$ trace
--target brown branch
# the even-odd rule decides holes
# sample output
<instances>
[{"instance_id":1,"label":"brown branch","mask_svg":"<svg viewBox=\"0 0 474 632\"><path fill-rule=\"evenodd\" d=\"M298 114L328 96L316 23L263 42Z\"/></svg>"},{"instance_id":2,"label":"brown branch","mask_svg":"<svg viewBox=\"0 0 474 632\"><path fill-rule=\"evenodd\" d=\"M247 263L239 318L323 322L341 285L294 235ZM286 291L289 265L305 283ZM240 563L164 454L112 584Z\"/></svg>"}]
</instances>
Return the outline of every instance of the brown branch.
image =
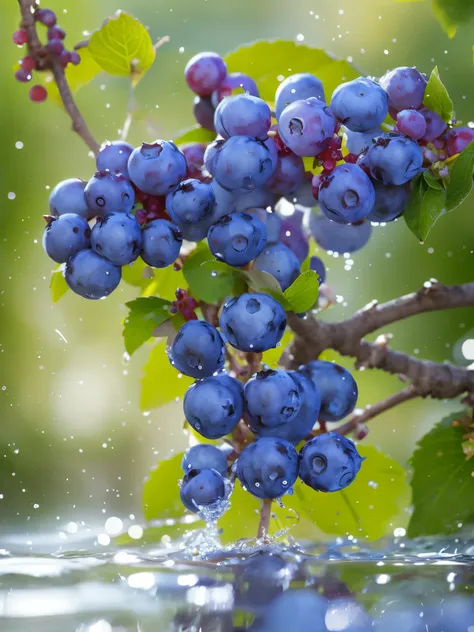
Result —
<instances>
[{"instance_id":1,"label":"brown branch","mask_svg":"<svg viewBox=\"0 0 474 632\"><path fill-rule=\"evenodd\" d=\"M99 145L95 140L89 130L75 102L67 81L64 70L58 58L50 55L42 44L37 33L33 12L35 4L33 0L18 0L22 18L22 27L28 31L29 44L28 42L29 54L35 59L38 70L51 70L65 109L69 116L72 122L72 128L84 141L94 154L97 154L99 150Z\"/></svg>"},{"instance_id":2,"label":"brown branch","mask_svg":"<svg viewBox=\"0 0 474 632\"><path fill-rule=\"evenodd\" d=\"M258 527L257 536L259 538L267 539L268 534L271 515L272 499L266 499L262 501L262 502Z\"/></svg>"},{"instance_id":3,"label":"brown branch","mask_svg":"<svg viewBox=\"0 0 474 632\"><path fill-rule=\"evenodd\" d=\"M352 432L360 425L372 419L380 414L405 402L417 397L419 394L415 387L411 384L400 391L373 405L367 408L359 414L355 414L346 422L337 428L336 431L340 434L346 435Z\"/></svg>"}]
</instances>

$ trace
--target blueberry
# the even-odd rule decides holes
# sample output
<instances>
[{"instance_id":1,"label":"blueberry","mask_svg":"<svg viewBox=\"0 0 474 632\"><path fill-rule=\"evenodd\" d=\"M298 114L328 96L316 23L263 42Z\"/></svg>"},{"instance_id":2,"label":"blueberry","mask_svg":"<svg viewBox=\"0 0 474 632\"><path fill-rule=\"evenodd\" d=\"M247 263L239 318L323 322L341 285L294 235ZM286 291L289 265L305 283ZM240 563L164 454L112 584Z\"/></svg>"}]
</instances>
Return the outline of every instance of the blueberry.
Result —
<instances>
[{"instance_id":1,"label":"blueberry","mask_svg":"<svg viewBox=\"0 0 474 632\"><path fill-rule=\"evenodd\" d=\"M242 266L247 264L258 256L262 251L266 243L267 233L265 224L256 216L245 212L240 212L224 216L211 226L208 233L208 242L211 251L218 260L223 261L232 266Z\"/></svg>"},{"instance_id":2,"label":"blueberry","mask_svg":"<svg viewBox=\"0 0 474 632\"><path fill-rule=\"evenodd\" d=\"M278 86L275 97L275 107L276 119L279 120L282 112L287 106L297 100L302 100L314 97L323 102L325 101L325 96L322 82L316 77L308 73L298 73L289 76L282 82Z\"/></svg>"},{"instance_id":3,"label":"blueberry","mask_svg":"<svg viewBox=\"0 0 474 632\"><path fill-rule=\"evenodd\" d=\"M188 449L185 453L182 462L182 470L186 473L191 470L204 469L211 469L215 470L224 476L227 472L228 469L227 460L223 452L218 448L210 444L198 444Z\"/></svg>"},{"instance_id":4,"label":"blueberry","mask_svg":"<svg viewBox=\"0 0 474 632\"><path fill-rule=\"evenodd\" d=\"M317 203L313 195L312 180L313 175L309 172L305 173L305 178L303 182L297 189L294 193L288 195L288 200L294 204L307 208L313 208Z\"/></svg>"},{"instance_id":5,"label":"blueberry","mask_svg":"<svg viewBox=\"0 0 474 632\"><path fill-rule=\"evenodd\" d=\"M97 171L87 184L84 191L86 202L93 216L104 216L110 213L121 212L128 213L132 210L135 200L135 193L130 181L125 178L122 174L117 174L106 171Z\"/></svg>"},{"instance_id":6,"label":"blueberry","mask_svg":"<svg viewBox=\"0 0 474 632\"><path fill-rule=\"evenodd\" d=\"M353 442L345 437L335 432L330 432L316 436L304 445L300 452L300 470L299 474L304 483L317 491L334 492L343 489L353 482L360 469L363 460L360 456Z\"/></svg>"},{"instance_id":7,"label":"blueberry","mask_svg":"<svg viewBox=\"0 0 474 632\"><path fill-rule=\"evenodd\" d=\"M221 139L217 139L209 143L204 153L204 165L207 171L212 175L213 171L214 159L219 148L220 148L225 144L225 140Z\"/></svg>"},{"instance_id":8,"label":"blueberry","mask_svg":"<svg viewBox=\"0 0 474 632\"><path fill-rule=\"evenodd\" d=\"M331 100L330 107L335 116L350 130L356 132L366 132L381 125L388 113L388 96L384 89L374 81L365 77L360 78L339 85L333 93Z\"/></svg>"},{"instance_id":9,"label":"blueberry","mask_svg":"<svg viewBox=\"0 0 474 632\"><path fill-rule=\"evenodd\" d=\"M278 130L281 138L287 147L299 156L316 156L329 147L336 125L336 120L328 105L316 98L312 97L307 99L295 101L286 107L280 116Z\"/></svg>"},{"instance_id":10,"label":"blueberry","mask_svg":"<svg viewBox=\"0 0 474 632\"><path fill-rule=\"evenodd\" d=\"M121 268L115 265L92 250L88 249L79 251L68 260L65 271L65 280L70 289L77 294L85 298L92 299L100 299L107 296L116 289L120 282L121 278Z\"/></svg>"},{"instance_id":11,"label":"blueberry","mask_svg":"<svg viewBox=\"0 0 474 632\"><path fill-rule=\"evenodd\" d=\"M87 183L80 179L76 178L72 178L60 182L55 186L50 195L49 200L50 214L55 217L68 213L73 213L79 215L85 219L91 219L94 215L88 207L85 199L84 190Z\"/></svg>"},{"instance_id":12,"label":"blueberry","mask_svg":"<svg viewBox=\"0 0 474 632\"><path fill-rule=\"evenodd\" d=\"M260 439L244 448L237 461L236 475L243 486L253 495L261 499L270 498L278 498L285 494L293 485L298 477L299 465L298 454L292 444L282 439L269 437Z\"/></svg>"},{"instance_id":13,"label":"blueberry","mask_svg":"<svg viewBox=\"0 0 474 632\"><path fill-rule=\"evenodd\" d=\"M270 274L279 282L282 291L286 290L300 274L300 262L297 257L288 247L281 243L267 245L263 250L259 256L255 259L254 266L257 269Z\"/></svg>"},{"instance_id":14,"label":"blueberry","mask_svg":"<svg viewBox=\"0 0 474 632\"><path fill-rule=\"evenodd\" d=\"M402 185L413 179L423 168L423 154L417 142L399 133L391 132L378 137L365 153L359 159L359 164L369 170L371 177L386 184Z\"/></svg>"},{"instance_id":15,"label":"blueberry","mask_svg":"<svg viewBox=\"0 0 474 632\"><path fill-rule=\"evenodd\" d=\"M153 143L142 143L141 147L134 149L129 159L128 166L129 174L132 181L141 191L150 195L165 195L174 189L186 177L186 160L175 144L170 141L158 140Z\"/></svg>"},{"instance_id":16,"label":"blueberry","mask_svg":"<svg viewBox=\"0 0 474 632\"><path fill-rule=\"evenodd\" d=\"M375 192L375 202L372 210L368 217L368 221L381 223L393 221L403 213L408 203L410 196L410 187L408 184L399 186L393 185L387 185L379 182L374 184Z\"/></svg>"},{"instance_id":17,"label":"blueberry","mask_svg":"<svg viewBox=\"0 0 474 632\"><path fill-rule=\"evenodd\" d=\"M339 597L330 601L326 617L326 624L329 631L348 632L373 632L373 621L364 608L358 603L352 599L347 597ZM402 626L399 628L405 632L413 632L412 630L408 630Z\"/></svg>"},{"instance_id":18,"label":"blueberry","mask_svg":"<svg viewBox=\"0 0 474 632\"><path fill-rule=\"evenodd\" d=\"M113 173L117 172L128 178L128 160L133 150L133 146L124 141L118 140L116 141L106 141L101 147L99 152L96 157L96 164L98 172L107 170Z\"/></svg>"},{"instance_id":19,"label":"blueberry","mask_svg":"<svg viewBox=\"0 0 474 632\"><path fill-rule=\"evenodd\" d=\"M178 332L174 340L169 353L169 359L172 365L180 372L191 377L203 379L210 376L223 367L225 359L225 345L218 331L211 325L204 321L192 320L184 324Z\"/></svg>"},{"instance_id":20,"label":"blueberry","mask_svg":"<svg viewBox=\"0 0 474 632\"><path fill-rule=\"evenodd\" d=\"M180 148L185 158L187 166L187 179L196 179L201 180L202 176L202 170L204 166L204 155L208 145L204 143L191 142L184 145Z\"/></svg>"},{"instance_id":21,"label":"blueberry","mask_svg":"<svg viewBox=\"0 0 474 632\"><path fill-rule=\"evenodd\" d=\"M474 139L474 129L467 127L458 127L450 130L446 135L446 144L448 155L453 156L463 151Z\"/></svg>"},{"instance_id":22,"label":"blueberry","mask_svg":"<svg viewBox=\"0 0 474 632\"><path fill-rule=\"evenodd\" d=\"M193 101L193 113L197 123L203 128L215 132L214 121L214 117L215 109L209 97L202 97L196 96Z\"/></svg>"},{"instance_id":23,"label":"blueberry","mask_svg":"<svg viewBox=\"0 0 474 632\"><path fill-rule=\"evenodd\" d=\"M166 267L172 264L179 255L182 242L182 233L176 225L164 219L158 219L150 222L144 226L141 257L147 265L158 268Z\"/></svg>"},{"instance_id":24,"label":"blueberry","mask_svg":"<svg viewBox=\"0 0 474 632\"><path fill-rule=\"evenodd\" d=\"M274 206L278 199L279 198L265 187L261 187L249 192L243 192L234 196L235 204L235 211L243 211L248 209L260 207L265 209Z\"/></svg>"},{"instance_id":25,"label":"blueberry","mask_svg":"<svg viewBox=\"0 0 474 632\"><path fill-rule=\"evenodd\" d=\"M327 600L315 591L307 588L295 589L294 588L284 592L273 600L264 614L261 626L257 628L256 632L287 632L291 630L298 632L327 632L327 627L325 621L328 604Z\"/></svg>"},{"instance_id":26,"label":"blueberry","mask_svg":"<svg viewBox=\"0 0 474 632\"><path fill-rule=\"evenodd\" d=\"M310 259L310 269L316 272L319 276L318 281L320 285L325 282L326 276L326 271L325 266L323 262L320 258L316 256L312 256Z\"/></svg>"},{"instance_id":27,"label":"blueberry","mask_svg":"<svg viewBox=\"0 0 474 632\"><path fill-rule=\"evenodd\" d=\"M226 97L231 96L235 90L242 91L256 97L260 97L258 88L254 80L249 76L243 73L240 73L229 73L221 83L217 89L211 94L211 102L215 109L221 101Z\"/></svg>"},{"instance_id":28,"label":"blueberry","mask_svg":"<svg viewBox=\"0 0 474 632\"><path fill-rule=\"evenodd\" d=\"M210 227L222 217L235 211L235 200L233 194L223 188L214 180L209 184L214 195L214 204L210 215L192 224L187 224L183 223L179 225L184 239L191 241L199 241L203 239L207 236Z\"/></svg>"},{"instance_id":29,"label":"blueberry","mask_svg":"<svg viewBox=\"0 0 474 632\"><path fill-rule=\"evenodd\" d=\"M304 176L305 172L303 159L292 152L284 153L279 156L276 171L268 181L266 185L269 190L273 193L282 196L288 196L293 193L301 186L304 181Z\"/></svg>"},{"instance_id":30,"label":"blueberry","mask_svg":"<svg viewBox=\"0 0 474 632\"><path fill-rule=\"evenodd\" d=\"M370 179L358 165L348 163L337 167L327 176L323 179L319 189L319 201L321 209L328 218L338 223L353 223L366 218L372 210L375 199L375 193L373 185Z\"/></svg>"},{"instance_id":31,"label":"blueberry","mask_svg":"<svg viewBox=\"0 0 474 632\"><path fill-rule=\"evenodd\" d=\"M301 264L308 257L309 251L309 244L306 236L301 226L296 223L291 221L291 219L285 219L281 222L280 233L280 239L281 243L288 247L297 257Z\"/></svg>"},{"instance_id":32,"label":"blueberry","mask_svg":"<svg viewBox=\"0 0 474 632\"><path fill-rule=\"evenodd\" d=\"M368 243L373 230L369 221L365 221L355 224L339 224L330 220L323 214L310 211L308 215L308 223L309 229L317 244L323 249L327 251L342 253L350 253L358 251Z\"/></svg>"},{"instance_id":33,"label":"blueberry","mask_svg":"<svg viewBox=\"0 0 474 632\"><path fill-rule=\"evenodd\" d=\"M246 209L246 212L256 216L264 223L267 229L267 243L269 244L278 242L280 239L280 233L282 222L281 217L275 212L268 211L267 209L258 207L256 208L250 208Z\"/></svg>"},{"instance_id":34,"label":"blueberry","mask_svg":"<svg viewBox=\"0 0 474 632\"><path fill-rule=\"evenodd\" d=\"M350 414L354 409L357 402L358 392L357 384L350 372L343 367L335 363L325 361L317 360L312 361L301 367L299 370L305 376L311 378L316 385L321 394L321 403L320 418L325 421L333 422L338 421Z\"/></svg>"},{"instance_id":35,"label":"blueberry","mask_svg":"<svg viewBox=\"0 0 474 632\"><path fill-rule=\"evenodd\" d=\"M251 191L263 185L273 174L276 168L276 161L269 147L262 141L246 136L233 136L217 149L212 162L213 175L219 184L224 188L233 192L242 192Z\"/></svg>"},{"instance_id":36,"label":"blueberry","mask_svg":"<svg viewBox=\"0 0 474 632\"><path fill-rule=\"evenodd\" d=\"M219 321L220 328L226 340L237 349L247 352L262 352L277 346L285 331L286 325L286 317L285 312L281 304L269 295L261 293L245 293L238 297L234 297L224 304Z\"/></svg>"},{"instance_id":37,"label":"blueberry","mask_svg":"<svg viewBox=\"0 0 474 632\"><path fill-rule=\"evenodd\" d=\"M212 469L193 469L186 474L182 481L180 491L180 497L182 502L189 511L196 513L203 507L209 507L224 499L226 495L224 479L220 473Z\"/></svg>"},{"instance_id":38,"label":"blueberry","mask_svg":"<svg viewBox=\"0 0 474 632\"><path fill-rule=\"evenodd\" d=\"M235 136L248 136L263 140L267 139L267 133L271 125L271 114L270 109L265 101L257 97L245 93L224 98L218 105L215 111L214 122L217 133L225 139Z\"/></svg>"},{"instance_id":39,"label":"blueberry","mask_svg":"<svg viewBox=\"0 0 474 632\"><path fill-rule=\"evenodd\" d=\"M380 126L365 132L355 132L343 127L346 139L346 146L350 153L358 155L371 146L375 138L376 138L383 134L383 131Z\"/></svg>"},{"instance_id":40,"label":"blueberry","mask_svg":"<svg viewBox=\"0 0 474 632\"><path fill-rule=\"evenodd\" d=\"M424 141L430 142L435 140L443 134L447 128L447 124L436 112L432 111L427 108L422 108L419 112L423 117L425 121L426 125L426 130L422 137Z\"/></svg>"},{"instance_id":41,"label":"blueberry","mask_svg":"<svg viewBox=\"0 0 474 632\"><path fill-rule=\"evenodd\" d=\"M427 130L427 123L422 113L415 110L402 110L397 114L396 123L396 130L415 140L422 138L425 134Z\"/></svg>"},{"instance_id":42,"label":"blueberry","mask_svg":"<svg viewBox=\"0 0 474 632\"><path fill-rule=\"evenodd\" d=\"M92 230L91 239L91 246L96 252L116 265L123 266L131 263L137 259L141 252L142 246L142 231L135 217L128 213L111 213L103 218L99 218Z\"/></svg>"},{"instance_id":43,"label":"blueberry","mask_svg":"<svg viewBox=\"0 0 474 632\"><path fill-rule=\"evenodd\" d=\"M191 90L196 94L200 96L210 96L221 84L227 75L227 70L225 62L217 53L209 52L202 52L191 58L186 65L185 70L185 78Z\"/></svg>"},{"instance_id":44,"label":"blueberry","mask_svg":"<svg viewBox=\"0 0 474 632\"><path fill-rule=\"evenodd\" d=\"M79 251L89 248L91 231L87 222L83 217L72 213L68 213L57 217L49 216L45 216L47 223L43 236L43 247L45 251L51 259L58 263L64 263L73 255Z\"/></svg>"},{"instance_id":45,"label":"blueberry","mask_svg":"<svg viewBox=\"0 0 474 632\"><path fill-rule=\"evenodd\" d=\"M203 436L209 439L221 438L232 431L241 419L244 411L243 388L242 384L236 379L224 374L219 374L204 379L197 382L188 389L184 397L184 413L187 420L193 428Z\"/></svg>"},{"instance_id":46,"label":"blueberry","mask_svg":"<svg viewBox=\"0 0 474 632\"><path fill-rule=\"evenodd\" d=\"M166 209L172 220L179 225L184 224L193 224L205 219L211 215L215 201L214 190L210 184L206 184L194 179L187 179L180 183L178 187L167 195L166 200Z\"/></svg>"},{"instance_id":47,"label":"blueberry","mask_svg":"<svg viewBox=\"0 0 474 632\"><path fill-rule=\"evenodd\" d=\"M302 404L300 388L286 371L280 370L267 370L256 373L244 386L244 395L247 412L251 421L264 426L271 427L278 426L292 421L298 413Z\"/></svg>"},{"instance_id":48,"label":"blueberry","mask_svg":"<svg viewBox=\"0 0 474 632\"><path fill-rule=\"evenodd\" d=\"M387 92L389 100L389 107L398 112L407 109L419 109L422 104L425 92L426 84L426 80L420 72L416 68L404 67L399 67L387 72L380 80L381 87Z\"/></svg>"}]
</instances>

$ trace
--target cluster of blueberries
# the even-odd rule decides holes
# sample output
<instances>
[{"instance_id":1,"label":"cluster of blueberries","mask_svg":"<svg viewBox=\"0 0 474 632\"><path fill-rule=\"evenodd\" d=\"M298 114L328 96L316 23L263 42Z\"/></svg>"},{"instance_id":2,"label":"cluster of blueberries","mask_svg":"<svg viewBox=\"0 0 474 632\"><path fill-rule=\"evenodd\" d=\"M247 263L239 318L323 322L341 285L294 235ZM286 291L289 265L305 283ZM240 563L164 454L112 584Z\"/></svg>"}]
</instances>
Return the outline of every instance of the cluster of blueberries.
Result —
<instances>
[{"instance_id":1,"label":"cluster of blueberries","mask_svg":"<svg viewBox=\"0 0 474 632\"><path fill-rule=\"evenodd\" d=\"M310 435L317 420L334 423L352 412L356 404L358 392L355 380L346 369L334 363L318 360L301 367L298 371L264 370L256 373L244 384L225 372L226 342L239 351L260 353L277 346L286 328L285 311L275 299L264 293L246 293L229 300L223 305L219 321L220 331L205 321L192 320L184 324L177 334L169 351L170 362L181 373L197 379L185 394L183 406L186 420L203 437L214 440L227 436L243 420L257 439L243 449L234 466L230 467L226 452L212 445L202 444L190 448L183 460L184 478L181 485L181 498L184 505L194 513L214 507L227 499L230 489L225 480L227 473L234 472L241 483L251 494L261 499L277 499L290 491L299 476L302 481L317 491L332 492L345 488L353 481L361 466L362 460L352 441L334 432L313 436L298 452L295 446Z\"/></svg>"}]
</instances>

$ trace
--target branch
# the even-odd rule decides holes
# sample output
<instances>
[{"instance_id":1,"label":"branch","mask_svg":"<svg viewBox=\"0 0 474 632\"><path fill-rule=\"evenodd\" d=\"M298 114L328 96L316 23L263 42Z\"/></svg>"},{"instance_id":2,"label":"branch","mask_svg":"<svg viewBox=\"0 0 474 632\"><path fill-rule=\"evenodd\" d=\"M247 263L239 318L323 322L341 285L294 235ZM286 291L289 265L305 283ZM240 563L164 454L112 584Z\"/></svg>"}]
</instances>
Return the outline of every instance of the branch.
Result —
<instances>
[{"instance_id":1,"label":"branch","mask_svg":"<svg viewBox=\"0 0 474 632\"><path fill-rule=\"evenodd\" d=\"M257 537L267 540L271 515L272 499L264 499L262 503L260 511L260 517L258 526Z\"/></svg>"},{"instance_id":2,"label":"branch","mask_svg":"<svg viewBox=\"0 0 474 632\"><path fill-rule=\"evenodd\" d=\"M355 414L345 423L337 428L336 430L339 434L346 435L355 430L359 425L364 423L384 412L418 396L418 393L415 387L411 384L395 394L390 396L383 400L367 408L359 414Z\"/></svg>"},{"instance_id":3,"label":"branch","mask_svg":"<svg viewBox=\"0 0 474 632\"><path fill-rule=\"evenodd\" d=\"M33 12L35 4L33 0L18 0L22 19L22 27L28 30L29 45L28 43L29 54L35 59L38 70L51 70L65 109L69 116L72 122L72 128L83 140L95 155L99 152L99 145L95 140L89 130L75 102L67 81L64 70L58 58L49 54L46 49L42 44L38 36Z\"/></svg>"}]
</instances>

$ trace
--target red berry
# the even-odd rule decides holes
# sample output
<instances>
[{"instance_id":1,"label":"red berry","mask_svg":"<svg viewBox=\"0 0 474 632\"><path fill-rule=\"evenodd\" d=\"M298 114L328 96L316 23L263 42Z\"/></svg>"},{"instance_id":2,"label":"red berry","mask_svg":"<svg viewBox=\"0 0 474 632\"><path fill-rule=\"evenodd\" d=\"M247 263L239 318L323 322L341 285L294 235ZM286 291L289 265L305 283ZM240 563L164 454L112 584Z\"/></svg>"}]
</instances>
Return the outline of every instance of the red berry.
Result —
<instances>
[{"instance_id":1,"label":"red berry","mask_svg":"<svg viewBox=\"0 0 474 632\"><path fill-rule=\"evenodd\" d=\"M14 32L12 38L14 43L20 46L24 45L24 44L28 43L29 39L27 30L23 28L20 28L20 29Z\"/></svg>"},{"instance_id":2,"label":"red berry","mask_svg":"<svg viewBox=\"0 0 474 632\"><path fill-rule=\"evenodd\" d=\"M47 9L39 9L35 11L34 16L36 20L40 22L44 25L48 27L55 27L57 19L56 15L53 10Z\"/></svg>"},{"instance_id":3,"label":"red berry","mask_svg":"<svg viewBox=\"0 0 474 632\"><path fill-rule=\"evenodd\" d=\"M336 166L336 161L332 159L327 159L323 161L323 167L326 172L330 172L334 170Z\"/></svg>"},{"instance_id":4,"label":"red berry","mask_svg":"<svg viewBox=\"0 0 474 632\"><path fill-rule=\"evenodd\" d=\"M32 74L23 68L21 68L15 73L15 77L17 81L25 83L30 81L32 78Z\"/></svg>"},{"instance_id":5,"label":"red berry","mask_svg":"<svg viewBox=\"0 0 474 632\"><path fill-rule=\"evenodd\" d=\"M35 85L30 88L29 92L29 96L32 102L43 102L47 97L47 91L45 87L41 85Z\"/></svg>"},{"instance_id":6,"label":"red berry","mask_svg":"<svg viewBox=\"0 0 474 632\"><path fill-rule=\"evenodd\" d=\"M347 163L356 164L358 159L358 157L356 154L348 153L344 158L345 162Z\"/></svg>"},{"instance_id":7,"label":"red berry","mask_svg":"<svg viewBox=\"0 0 474 632\"><path fill-rule=\"evenodd\" d=\"M60 56L64 51L64 46L63 42L59 39L54 39L50 41L49 41L47 45L47 48L50 54L56 56ZM68 57L68 62L69 60L69 55Z\"/></svg>"},{"instance_id":8,"label":"red berry","mask_svg":"<svg viewBox=\"0 0 474 632\"><path fill-rule=\"evenodd\" d=\"M135 214L138 223L141 225L145 224L147 221L147 215L145 210L143 209L138 209Z\"/></svg>"},{"instance_id":9,"label":"red berry","mask_svg":"<svg viewBox=\"0 0 474 632\"><path fill-rule=\"evenodd\" d=\"M64 40L66 35L65 31L60 27L58 26L54 26L50 28L49 28L47 33L48 39L49 40Z\"/></svg>"},{"instance_id":10,"label":"red berry","mask_svg":"<svg viewBox=\"0 0 474 632\"><path fill-rule=\"evenodd\" d=\"M81 58L78 52L76 51L72 51L69 53L70 61L73 65L77 65L80 63L81 59Z\"/></svg>"},{"instance_id":11,"label":"red berry","mask_svg":"<svg viewBox=\"0 0 474 632\"><path fill-rule=\"evenodd\" d=\"M36 63L33 57L29 56L24 56L20 62L21 68L27 72L32 72L36 67Z\"/></svg>"}]
</instances>

